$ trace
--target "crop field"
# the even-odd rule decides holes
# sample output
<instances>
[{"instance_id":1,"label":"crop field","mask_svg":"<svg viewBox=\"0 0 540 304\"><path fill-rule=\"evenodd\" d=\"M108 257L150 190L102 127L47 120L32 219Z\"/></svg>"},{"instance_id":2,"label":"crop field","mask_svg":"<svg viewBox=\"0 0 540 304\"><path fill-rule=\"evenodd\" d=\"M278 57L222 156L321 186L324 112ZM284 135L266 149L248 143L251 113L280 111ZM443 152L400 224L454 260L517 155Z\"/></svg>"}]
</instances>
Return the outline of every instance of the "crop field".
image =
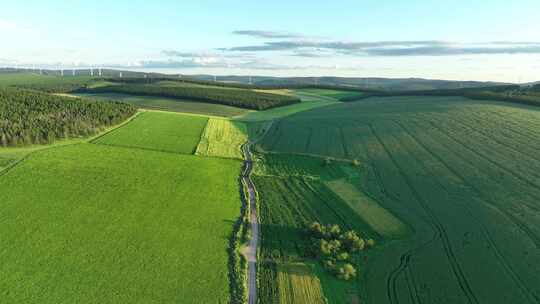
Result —
<instances>
[{"instance_id":1,"label":"crop field","mask_svg":"<svg viewBox=\"0 0 540 304\"><path fill-rule=\"evenodd\" d=\"M241 147L247 140L247 129L246 125L240 122L216 118L210 118L207 123L199 143L196 150L197 155L231 158L243 159Z\"/></svg>"},{"instance_id":2,"label":"crop field","mask_svg":"<svg viewBox=\"0 0 540 304\"><path fill-rule=\"evenodd\" d=\"M74 93L70 95L81 97L86 97L103 101L119 101L132 104L144 109L159 110L178 112L217 116L230 117L245 114L251 112L248 110L226 105L206 103L196 101L182 100L170 98L147 96L139 96L115 93Z\"/></svg>"},{"instance_id":3,"label":"crop field","mask_svg":"<svg viewBox=\"0 0 540 304\"><path fill-rule=\"evenodd\" d=\"M336 90L324 89L296 89L298 90L294 90L297 94L314 95L326 97L336 99L338 100L345 97L361 96L362 94L361 92L347 91Z\"/></svg>"},{"instance_id":4,"label":"crop field","mask_svg":"<svg viewBox=\"0 0 540 304\"><path fill-rule=\"evenodd\" d=\"M308 265L300 264L291 264L280 264L277 268L277 279L279 287L279 303L315 304L326 304L325 298L323 292L320 281L312 272Z\"/></svg>"},{"instance_id":5,"label":"crop field","mask_svg":"<svg viewBox=\"0 0 540 304\"><path fill-rule=\"evenodd\" d=\"M274 122L259 148L272 152L316 155L341 159L358 160L360 164L359 178L347 180L355 186L339 184L340 180L321 181L326 193L329 187L333 192L346 205L360 196L349 194L359 190L370 198L367 209L354 209L364 215L364 221L382 236L381 245L371 257L359 286L362 303L536 303L540 300L540 190L540 131L540 112L537 108L489 101L474 101L457 97L411 97L374 98L352 103L343 103L295 114ZM291 238L295 233L281 231L295 228L287 222L302 222L312 206L300 206L309 200L309 195L281 197L269 189L285 189L300 194L299 180L283 179L274 180L266 177L258 179L257 185L262 198L261 221L280 223L270 227L278 231L266 234ZM400 235L383 231L389 224L376 227L378 221L393 223L392 217L411 227L411 233ZM279 237L274 240L265 239L263 226L263 246L276 247ZM294 210L286 204L299 206ZM267 211L263 208L278 204ZM370 208L375 201L379 207ZM294 243L280 247L294 247Z\"/></svg>"},{"instance_id":6,"label":"crop field","mask_svg":"<svg viewBox=\"0 0 540 304\"><path fill-rule=\"evenodd\" d=\"M294 104L271 109L263 111L255 111L246 113L235 118L240 121L253 122L268 121L285 117L297 113L325 106L336 104L338 100L333 98L325 97L314 93L304 94L295 90L287 90L291 96L295 96L301 99L301 103ZM282 93L284 90L280 90ZM274 94L280 94L279 92Z\"/></svg>"},{"instance_id":7,"label":"crop field","mask_svg":"<svg viewBox=\"0 0 540 304\"><path fill-rule=\"evenodd\" d=\"M227 250L233 222L239 215L238 177L241 163L233 160L215 159L145 150L82 143L39 151L0 176L0 231L0 272L2 276L0 283L1 303L226 303L229 299L228 258Z\"/></svg>"},{"instance_id":8,"label":"crop field","mask_svg":"<svg viewBox=\"0 0 540 304\"><path fill-rule=\"evenodd\" d=\"M258 191L260 200L261 244L259 271L259 290L262 303L324 303L325 298L331 303L346 303L352 299L358 300L360 286L355 281L349 282L338 280L324 271L310 259L305 256L309 243L304 239L303 232L306 226L314 221L329 224L338 224L347 229L353 229L362 233L363 237L378 237L378 235L347 202L343 201L338 195L325 185L325 181L340 179L354 179L358 177L356 170L350 163L335 163L329 166L323 166L322 159L304 156L264 154L258 161L253 179Z\"/></svg>"},{"instance_id":9,"label":"crop field","mask_svg":"<svg viewBox=\"0 0 540 304\"><path fill-rule=\"evenodd\" d=\"M204 129L208 120L207 117L161 112L144 112L138 116L125 126L117 129L95 140L94 143L106 145L138 148L169 152L188 154L193 154L199 142Z\"/></svg>"}]
</instances>

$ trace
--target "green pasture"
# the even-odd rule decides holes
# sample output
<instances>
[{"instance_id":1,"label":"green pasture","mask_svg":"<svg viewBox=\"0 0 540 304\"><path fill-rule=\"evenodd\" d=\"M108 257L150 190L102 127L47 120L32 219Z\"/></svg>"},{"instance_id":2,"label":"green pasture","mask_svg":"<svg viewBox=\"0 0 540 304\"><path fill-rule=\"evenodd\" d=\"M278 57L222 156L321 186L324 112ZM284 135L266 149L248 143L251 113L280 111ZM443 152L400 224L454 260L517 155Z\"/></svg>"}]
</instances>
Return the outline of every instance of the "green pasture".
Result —
<instances>
[{"instance_id":1,"label":"green pasture","mask_svg":"<svg viewBox=\"0 0 540 304\"><path fill-rule=\"evenodd\" d=\"M204 129L208 120L208 117L161 112L144 112L139 115L129 123L93 141L94 143L98 144L128 147L187 154L193 154L199 142Z\"/></svg>"},{"instance_id":2,"label":"green pasture","mask_svg":"<svg viewBox=\"0 0 540 304\"><path fill-rule=\"evenodd\" d=\"M0 293L4 303L227 303L229 298L228 263L227 248L233 223L239 215L240 205L238 178L241 163L233 160L213 159L152 151L83 143L39 151L0 176L0 231L0 260Z\"/></svg>"}]
</instances>

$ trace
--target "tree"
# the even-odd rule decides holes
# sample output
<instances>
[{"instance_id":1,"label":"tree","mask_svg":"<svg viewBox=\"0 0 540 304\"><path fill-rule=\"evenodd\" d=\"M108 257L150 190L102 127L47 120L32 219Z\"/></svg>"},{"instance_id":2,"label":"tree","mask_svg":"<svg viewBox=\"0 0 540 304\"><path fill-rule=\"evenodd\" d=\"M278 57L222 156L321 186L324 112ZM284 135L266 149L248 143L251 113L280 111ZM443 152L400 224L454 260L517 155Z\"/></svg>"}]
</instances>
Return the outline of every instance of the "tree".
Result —
<instances>
[{"instance_id":1,"label":"tree","mask_svg":"<svg viewBox=\"0 0 540 304\"><path fill-rule=\"evenodd\" d=\"M357 276L357 272L354 266L348 263L338 269L338 273L337 274L338 278L345 280L349 280Z\"/></svg>"}]
</instances>

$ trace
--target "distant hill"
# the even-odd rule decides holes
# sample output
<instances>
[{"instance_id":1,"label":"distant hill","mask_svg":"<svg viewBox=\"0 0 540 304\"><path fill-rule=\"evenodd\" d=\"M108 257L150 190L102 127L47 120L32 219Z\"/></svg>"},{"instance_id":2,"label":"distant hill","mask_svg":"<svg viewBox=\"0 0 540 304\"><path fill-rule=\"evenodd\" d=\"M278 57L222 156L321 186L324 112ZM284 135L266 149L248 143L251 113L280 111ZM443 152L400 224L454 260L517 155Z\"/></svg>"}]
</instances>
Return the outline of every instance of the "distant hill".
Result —
<instances>
[{"instance_id":1,"label":"distant hill","mask_svg":"<svg viewBox=\"0 0 540 304\"><path fill-rule=\"evenodd\" d=\"M276 86L299 85L305 84L310 85L347 86L353 87L396 91L409 90L425 90L448 89L470 88L503 85L508 83L470 81L459 81L435 80L416 78L403 78L399 79L387 78L359 78L337 77L290 77L290 78L255 76L251 77L247 76L219 76L215 79L222 82L232 82L246 84L251 83L258 86ZM214 76L208 75L193 75L189 77L209 81L214 81Z\"/></svg>"},{"instance_id":2,"label":"distant hill","mask_svg":"<svg viewBox=\"0 0 540 304\"><path fill-rule=\"evenodd\" d=\"M269 87L303 85L344 86L365 89L370 89L390 91L403 91L438 90L485 87L508 84L509 83L468 81L434 80L430 79L414 78L378 78L374 77L366 78L342 77L292 77L242 76L184 75L183 73L182 78L201 80L213 82L215 80L222 83L251 84L262 87L269 86ZM123 77L128 78L132 77L167 78L178 78L178 75L139 72L111 69L101 69L102 77L119 77L121 73ZM87 68L85 69L76 69L75 76L91 76L91 70ZM59 76L62 73L58 70L42 70L41 73L47 75L55 75ZM73 76L73 69L64 69L64 77ZM21 69L16 70L12 69L0 69L0 73L7 73L21 71ZM98 76L98 69L93 69L94 76ZM27 69L23 71L33 71L39 74L39 70Z\"/></svg>"}]
</instances>

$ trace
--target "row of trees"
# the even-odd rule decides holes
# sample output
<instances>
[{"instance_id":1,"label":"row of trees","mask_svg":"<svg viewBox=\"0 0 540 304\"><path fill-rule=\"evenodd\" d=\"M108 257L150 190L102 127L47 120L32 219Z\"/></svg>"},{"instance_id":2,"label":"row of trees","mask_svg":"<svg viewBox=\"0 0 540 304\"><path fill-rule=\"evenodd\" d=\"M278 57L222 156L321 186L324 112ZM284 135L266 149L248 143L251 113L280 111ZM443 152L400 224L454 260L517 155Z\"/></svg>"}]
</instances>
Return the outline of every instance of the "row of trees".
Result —
<instances>
[{"instance_id":1,"label":"row of trees","mask_svg":"<svg viewBox=\"0 0 540 304\"><path fill-rule=\"evenodd\" d=\"M288 96L259 92L251 90L202 87L163 87L155 85L146 85L124 84L122 85L116 85L101 87L90 89L84 89L85 92L98 93L122 93L127 94L152 96L193 100L197 101L222 104L257 110L262 110L296 103L300 102L300 99Z\"/></svg>"},{"instance_id":2,"label":"row of trees","mask_svg":"<svg viewBox=\"0 0 540 304\"><path fill-rule=\"evenodd\" d=\"M353 255L368 248L375 246L375 242L372 238L366 240L360 237L357 232L351 230L343 232L341 228L337 225L323 225L318 222L314 222L307 228L307 232L311 240L313 257L318 258L326 270L332 273L342 280L349 280L357 276L357 271L352 260Z\"/></svg>"},{"instance_id":3,"label":"row of trees","mask_svg":"<svg viewBox=\"0 0 540 304\"><path fill-rule=\"evenodd\" d=\"M80 137L94 134L107 126L117 124L125 120L136 112L136 108L129 104L114 102L102 102L73 98L56 96L40 92L11 88L0 89L0 146L18 146L32 144L42 144L51 143L60 138Z\"/></svg>"}]
</instances>

